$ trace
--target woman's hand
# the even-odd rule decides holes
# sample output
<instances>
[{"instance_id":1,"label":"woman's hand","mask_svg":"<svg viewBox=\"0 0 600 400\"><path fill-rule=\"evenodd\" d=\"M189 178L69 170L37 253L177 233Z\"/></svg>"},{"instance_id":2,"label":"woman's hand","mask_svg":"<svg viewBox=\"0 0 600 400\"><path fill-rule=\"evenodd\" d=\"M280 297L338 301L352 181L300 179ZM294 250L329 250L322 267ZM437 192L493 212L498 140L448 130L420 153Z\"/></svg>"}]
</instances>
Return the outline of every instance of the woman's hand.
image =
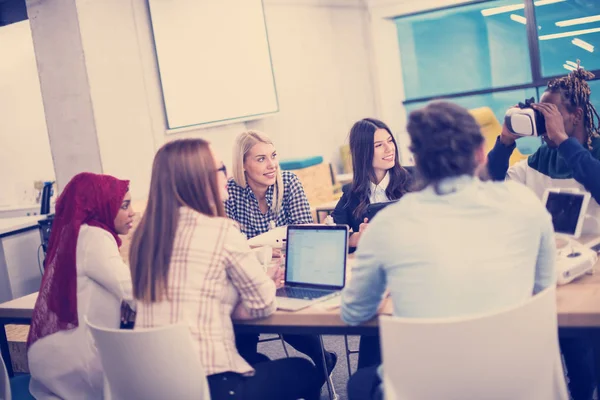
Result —
<instances>
[{"instance_id":1,"label":"woman's hand","mask_svg":"<svg viewBox=\"0 0 600 400\"><path fill-rule=\"evenodd\" d=\"M285 268L282 268L278 263L271 266L267 269L267 274L274 282L276 286L276 288L279 288L283 286L284 282L285 272Z\"/></svg>"},{"instance_id":2,"label":"woman's hand","mask_svg":"<svg viewBox=\"0 0 600 400\"><path fill-rule=\"evenodd\" d=\"M368 224L368 218L364 218L363 224L362 222L359 227L359 231L352 234L349 239L349 247L357 247L361 236L363 232L367 230Z\"/></svg>"},{"instance_id":3,"label":"woman's hand","mask_svg":"<svg viewBox=\"0 0 600 400\"><path fill-rule=\"evenodd\" d=\"M367 229L368 225L368 218L364 218L364 219L363 223L360 224L359 229L359 233L362 233Z\"/></svg>"}]
</instances>

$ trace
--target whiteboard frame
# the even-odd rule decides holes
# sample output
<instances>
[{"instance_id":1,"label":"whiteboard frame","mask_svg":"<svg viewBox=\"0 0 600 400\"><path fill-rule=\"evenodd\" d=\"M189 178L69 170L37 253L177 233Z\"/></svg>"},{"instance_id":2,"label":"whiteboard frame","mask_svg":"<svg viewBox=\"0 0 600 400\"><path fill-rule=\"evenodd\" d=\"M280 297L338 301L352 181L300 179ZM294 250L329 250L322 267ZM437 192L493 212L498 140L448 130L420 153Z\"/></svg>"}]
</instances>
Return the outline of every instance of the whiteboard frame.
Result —
<instances>
[{"instance_id":1,"label":"whiteboard frame","mask_svg":"<svg viewBox=\"0 0 600 400\"><path fill-rule=\"evenodd\" d=\"M265 35L267 43L267 50L269 57L269 62L273 84L273 88L275 96L275 102L276 106L275 110L262 113L246 115L218 120L200 122L192 124L180 126L171 126L167 111L167 107L162 80L162 74L160 66L158 50L156 45L155 32L152 16L152 0L148 0L148 10L150 18L150 26L152 34L152 39L153 51L156 57L156 64L159 76L160 88L163 112L165 117L166 125L165 134L175 134L201 128L207 128L224 125L249 121L259 119L279 113L280 107L279 98L273 65L273 61L270 44L269 35L264 4L264 0L261 0L262 13L263 17L263 21L265 28Z\"/></svg>"}]
</instances>

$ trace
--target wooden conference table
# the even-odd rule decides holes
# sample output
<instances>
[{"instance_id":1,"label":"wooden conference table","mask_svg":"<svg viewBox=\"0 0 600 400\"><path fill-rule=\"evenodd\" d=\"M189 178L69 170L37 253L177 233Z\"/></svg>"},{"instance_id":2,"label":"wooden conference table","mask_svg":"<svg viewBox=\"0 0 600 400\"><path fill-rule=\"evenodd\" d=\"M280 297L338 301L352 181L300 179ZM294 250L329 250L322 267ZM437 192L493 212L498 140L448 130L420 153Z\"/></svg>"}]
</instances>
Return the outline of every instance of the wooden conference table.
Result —
<instances>
[{"instance_id":1,"label":"wooden conference table","mask_svg":"<svg viewBox=\"0 0 600 400\"><path fill-rule=\"evenodd\" d=\"M378 322L376 318L357 326L350 326L341 321L339 308L328 309L318 304L296 312L291 312L278 310L268 318L249 321L234 321L235 331L250 333L287 333L310 334L330 334L334 335L351 334L378 335ZM557 293L557 307L559 331L597 334L600 329L600 260L594 268L597 273L593 275L587 275L565 286L559 286ZM12 376L12 369L5 328L5 324L30 324L33 309L37 296L37 292L29 295L0 304L0 347L10 375ZM379 314L391 314L393 310L390 297L383 300L379 310Z\"/></svg>"}]
</instances>

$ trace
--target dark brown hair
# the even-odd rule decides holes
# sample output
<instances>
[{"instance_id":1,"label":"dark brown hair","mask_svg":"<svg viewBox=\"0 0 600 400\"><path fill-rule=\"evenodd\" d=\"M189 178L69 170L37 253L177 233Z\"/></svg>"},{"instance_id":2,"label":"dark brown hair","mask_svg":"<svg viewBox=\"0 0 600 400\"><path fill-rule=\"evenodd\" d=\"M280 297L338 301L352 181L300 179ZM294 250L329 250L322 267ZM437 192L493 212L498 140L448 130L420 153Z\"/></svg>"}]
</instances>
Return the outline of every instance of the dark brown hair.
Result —
<instances>
[{"instance_id":1,"label":"dark brown hair","mask_svg":"<svg viewBox=\"0 0 600 400\"><path fill-rule=\"evenodd\" d=\"M134 297L145 302L159 302L167 292L169 268L179 216L179 208L185 206L208 216L225 216L223 203L220 197L214 159L208 143L201 139L184 139L170 142L161 147L154 158L148 203L143 216L133 236L129 255Z\"/></svg>"},{"instance_id":2,"label":"dark brown hair","mask_svg":"<svg viewBox=\"0 0 600 400\"><path fill-rule=\"evenodd\" d=\"M390 135L395 147L395 164L389 171L390 177L390 181L386 191L386 196L391 200L399 199L403 194L407 192L410 179L409 173L399 165L399 160L398 147L395 139L389 127L382 121L372 118L365 118L355 123L351 129L349 136L349 142L351 153L354 172L350 192L360 200L359 204L353 212L355 218L360 219L364 213L369 203L370 183L376 181L375 173L373 167L374 145L374 139L375 131L379 129L385 129Z\"/></svg>"},{"instance_id":3,"label":"dark brown hair","mask_svg":"<svg viewBox=\"0 0 600 400\"><path fill-rule=\"evenodd\" d=\"M431 103L421 109L416 110L410 113L407 129L411 139L410 150L414 153L419 182L421 188L433 183L438 194L438 183L445 178L463 175L473 175L477 166L475 151L483 144L484 140L479 126L471 114L464 108L449 102L440 101Z\"/></svg>"},{"instance_id":4,"label":"dark brown hair","mask_svg":"<svg viewBox=\"0 0 600 400\"><path fill-rule=\"evenodd\" d=\"M566 76L549 81L546 92L555 93L560 93L567 110L572 113L578 108L582 108L584 126L586 131L588 148L591 147L592 138L600 136L599 128L596 119L600 124L600 117L590 101L591 89L586 81L595 78L594 74L579 67L579 59L578 61L578 67Z\"/></svg>"}]
</instances>

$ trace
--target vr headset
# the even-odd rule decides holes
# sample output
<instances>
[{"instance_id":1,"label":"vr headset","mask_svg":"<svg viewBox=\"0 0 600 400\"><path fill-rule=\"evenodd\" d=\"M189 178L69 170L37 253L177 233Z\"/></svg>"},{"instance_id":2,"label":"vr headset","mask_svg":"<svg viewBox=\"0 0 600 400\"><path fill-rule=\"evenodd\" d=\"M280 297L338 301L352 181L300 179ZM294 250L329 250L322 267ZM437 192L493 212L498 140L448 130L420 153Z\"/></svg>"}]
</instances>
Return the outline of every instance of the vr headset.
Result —
<instances>
[{"instance_id":1,"label":"vr headset","mask_svg":"<svg viewBox=\"0 0 600 400\"><path fill-rule=\"evenodd\" d=\"M538 111L533 109L531 105L536 102L533 97L524 101L526 103L519 103L517 107L509 109L505 115L505 125L510 132L517 136L528 137L526 136L534 137L541 136L546 133L546 128L544 116Z\"/></svg>"}]
</instances>

